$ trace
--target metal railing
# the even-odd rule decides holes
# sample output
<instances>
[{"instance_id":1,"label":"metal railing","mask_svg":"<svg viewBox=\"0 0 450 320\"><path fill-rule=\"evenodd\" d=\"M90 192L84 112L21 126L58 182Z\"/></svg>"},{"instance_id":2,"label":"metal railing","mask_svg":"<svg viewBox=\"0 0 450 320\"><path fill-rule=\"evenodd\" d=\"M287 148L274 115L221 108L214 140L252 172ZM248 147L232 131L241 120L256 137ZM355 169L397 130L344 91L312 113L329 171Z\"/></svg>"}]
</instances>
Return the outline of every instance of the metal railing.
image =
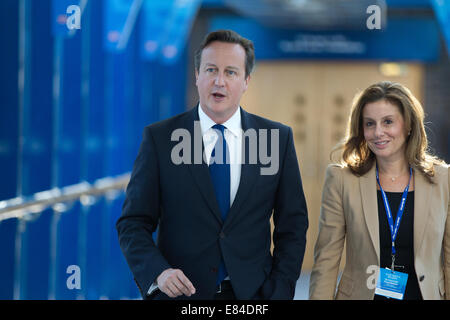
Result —
<instances>
[{"instance_id":1,"label":"metal railing","mask_svg":"<svg viewBox=\"0 0 450 320\"><path fill-rule=\"evenodd\" d=\"M84 205L92 205L97 197L105 196L108 198L115 198L118 192L125 190L130 178L130 173L126 173L115 177L107 177L99 179L91 184L85 181L77 184L68 186L61 188L56 188L36 193L34 195L26 197L18 197L11 199L0 201L0 222L4 220L13 218L24 219L30 215L41 212L51 207L54 210L62 212L68 209L67 204L72 202L79 201Z\"/></svg>"}]
</instances>

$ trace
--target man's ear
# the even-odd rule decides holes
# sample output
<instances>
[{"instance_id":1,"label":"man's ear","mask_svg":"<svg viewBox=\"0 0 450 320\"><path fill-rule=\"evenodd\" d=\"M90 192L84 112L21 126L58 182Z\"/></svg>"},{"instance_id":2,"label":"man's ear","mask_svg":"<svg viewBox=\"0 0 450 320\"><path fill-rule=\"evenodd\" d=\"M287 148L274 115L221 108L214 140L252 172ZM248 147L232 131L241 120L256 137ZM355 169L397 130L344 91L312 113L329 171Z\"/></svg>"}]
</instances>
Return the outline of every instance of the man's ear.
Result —
<instances>
[{"instance_id":1,"label":"man's ear","mask_svg":"<svg viewBox=\"0 0 450 320\"><path fill-rule=\"evenodd\" d=\"M197 86L198 84L197 85L199 75L198 70L195 70L195 75L196 81L195 82Z\"/></svg>"},{"instance_id":2,"label":"man's ear","mask_svg":"<svg viewBox=\"0 0 450 320\"><path fill-rule=\"evenodd\" d=\"M249 74L245 80L245 87L244 91L247 90L249 82L251 78L251 77Z\"/></svg>"}]
</instances>

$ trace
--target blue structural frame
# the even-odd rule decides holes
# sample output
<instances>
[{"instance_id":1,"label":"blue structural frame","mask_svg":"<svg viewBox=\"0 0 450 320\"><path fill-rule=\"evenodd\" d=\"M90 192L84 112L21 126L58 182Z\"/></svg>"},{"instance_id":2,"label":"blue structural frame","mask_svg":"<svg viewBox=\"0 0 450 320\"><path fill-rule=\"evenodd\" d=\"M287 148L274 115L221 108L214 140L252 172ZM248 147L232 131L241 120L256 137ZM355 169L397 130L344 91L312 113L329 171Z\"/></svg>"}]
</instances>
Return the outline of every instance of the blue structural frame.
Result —
<instances>
[{"instance_id":1,"label":"blue structural frame","mask_svg":"<svg viewBox=\"0 0 450 320\"><path fill-rule=\"evenodd\" d=\"M18 2L13 0L0 1L0 31L3 40L7 45L2 47L0 51L0 83L4 86L0 93L0 167L0 176L3 180L0 184L0 198L5 199L12 198L16 196L18 185L17 177L19 140L18 133L19 118L18 99L18 89L17 85L18 81L19 55L18 49L19 33L18 22L19 7ZM15 233L17 226L17 220L7 220L0 223L0 250L2 257L2 263L0 263L0 299L13 299L14 279L12 276L14 274L15 240Z\"/></svg>"},{"instance_id":2,"label":"blue structural frame","mask_svg":"<svg viewBox=\"0 0 450 320\"><path fill-rule=\"evenodd\" d=\"M81 177L81 124L82 120L81 95L81 33L77 33L71 38L65 38L56 35L53 42L54 51L53 78L57 80L52 84L60 88L53 96L53 133L56 140L54 144L53 173L53 187L60 188L78 183ZM67 289L66 281L67 275L66 270L69 265L78 265L78 239L79 235L78 228L80 216L80 206L78 202L73 204L67 204L69 209L61 208L62 213L54 209L51 227L52 242L50 284L49 297L57 299L76 299L76 291Z\"/></svg>"},{"instance_id":3,"label":"blue structural frame","mask_svg":"<svg viewBox=\"0 0 450 320\"><path fill-rule=\"evenodd\" d=\"M101 0L89 4L84 14L84 21L88 31L85 35L82 55L87 68L83 81L87 81L88 91L83 98L84 122L84 155L82 169L82 179L91 183L107 175L104 169L104 158L106 147L105 114L106 110L104 76L106 66L102 63L104 56L102 48L103 32L102 28L94 28L95 21L101 21L103 9ZM106 296L102 274L106 267L104 250L106 241L103 237L105 227L102 224L105 211L104 199L99 199L91 206L82 206L82 216L83 226L80 230L81 239L85 239L80 248L85 254L80 253L80 266L84 271L82 275L82 285L81 289L82 295L85 299L99 299Z\"/></svg>"},{"instance_id":4,"label":"blue structural frame","mask_svg":"<svg viewBox=\"0 0 450 320\"><path fill-rule=\"evenodd\" d=\"M57 11L64 6L64 0L5 0L0 2L1 34L8 44L0 53L1 74L0 119L0 159L1 169L0 200L23 196L29 197L41 191L73 185L85 181L91 183L100 178L122 174L131 171L141 140L144 126L185 111L187 50L185 46L177 59L168 63L161 58L146 60L141 57L141 13L137 18L127 43L123 50L111 51L104 46L105 29L104 8L114 2L107 0L88 1L82 12L81 29L70 32L65 29L65 13ZM141 297L120 249L115 228L124 199L124 192L119 192L83 202L66 203L29 216L25 219L11 219L0 222L0 250L2 257L0 268L0 299L133 299ZM67 283L71 274L67 267L77 265L81 273L81 288L70 289ZM19 82L19 70L23 70L23 81ZM19 88L18 83L23 83L23 88ZM80 4L84 1L71 1Z\"/></svg>"},{"instance_id":5,"label":"blue structural frame","mask_svg":"<svg viewBox=\"0 0 450 320\"><path fill-rule=\"evenodd\" d=\"M22 186L19 195L29 195L51 188L53 145L54 138L52 132L52 75L49 71L52 67L53 50L50 29L50 2L20 1L23 15L19 22L24 30L24 76L23 107L21 117L21 130L19 134L23 142L21 156L21 164L19 182ZM20 243L15 262L15 276L16 296L21 299L47 299L49 286L50 242L50 231L51 211L47 210L38 214L29 221L21 220L17 229L16 247L18 241Z\"/></svg>"}]
</instances>

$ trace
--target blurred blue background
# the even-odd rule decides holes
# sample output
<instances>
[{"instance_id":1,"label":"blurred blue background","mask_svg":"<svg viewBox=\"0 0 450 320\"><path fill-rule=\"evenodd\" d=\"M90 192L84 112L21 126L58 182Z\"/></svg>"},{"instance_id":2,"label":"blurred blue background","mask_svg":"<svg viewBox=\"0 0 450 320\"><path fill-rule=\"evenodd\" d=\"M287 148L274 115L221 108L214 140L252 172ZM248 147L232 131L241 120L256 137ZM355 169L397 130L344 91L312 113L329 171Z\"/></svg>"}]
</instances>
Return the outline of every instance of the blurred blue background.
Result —
<instances>
[{"instance_id":1,"label":"blurred blue background","mask_svg":"<svg viewBox=\"0 0 450 320\"><path fill-rule=\"evenodd\" d=\"M449 115L450 101L448 93L450 86L450 0L329 1L325 0L254 0L244 1L220 0L1 0L0 5L0 32L3 43L0 52L0 199L0 210L10 206L10 199L34 200L39 192L115 176L130 172L140 144L144 126L185 111L197 103L193 61L194 52L207 32L221 28L231 28L254 41L257 63L266 61L353 62L412 62L423 66L422 101L426 107L432 149L449 163L450 157ZM0 219L0 299L140 299L136 285L120 250L114 225L121 212L124 196L123 189L97 198L91 203L73 201L61 207L52 206L37 212L26 212L18 218ZM382 30L368 30L366 8L373 3L382 9ZM80 289L69 289L67 268L70 264L80 266L81 285ZM80 7L80 29L69 29L67 22L74 22L76 11L66 12L70 4Z\"/></svg>"}]
</instances>

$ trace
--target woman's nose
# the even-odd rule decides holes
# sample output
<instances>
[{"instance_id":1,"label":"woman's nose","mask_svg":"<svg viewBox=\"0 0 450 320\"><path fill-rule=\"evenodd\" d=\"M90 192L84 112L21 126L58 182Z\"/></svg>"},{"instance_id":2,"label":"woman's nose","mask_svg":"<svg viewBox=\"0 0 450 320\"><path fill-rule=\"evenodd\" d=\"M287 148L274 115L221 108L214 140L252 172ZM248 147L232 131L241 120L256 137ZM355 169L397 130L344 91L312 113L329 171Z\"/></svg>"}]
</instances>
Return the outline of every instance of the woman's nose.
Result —
<instances>
[{"instance_id":1,"label":"woman's nose","mask_svg":"<svg viewBox=\"0 0 450 320\"><path fill-rule=\"evenodd\" d=\"M383 136L384 135L384 131L381 125L376 125L375 130L375 137L377 137L378 138Z\"/></svg>"}]
</instances>

